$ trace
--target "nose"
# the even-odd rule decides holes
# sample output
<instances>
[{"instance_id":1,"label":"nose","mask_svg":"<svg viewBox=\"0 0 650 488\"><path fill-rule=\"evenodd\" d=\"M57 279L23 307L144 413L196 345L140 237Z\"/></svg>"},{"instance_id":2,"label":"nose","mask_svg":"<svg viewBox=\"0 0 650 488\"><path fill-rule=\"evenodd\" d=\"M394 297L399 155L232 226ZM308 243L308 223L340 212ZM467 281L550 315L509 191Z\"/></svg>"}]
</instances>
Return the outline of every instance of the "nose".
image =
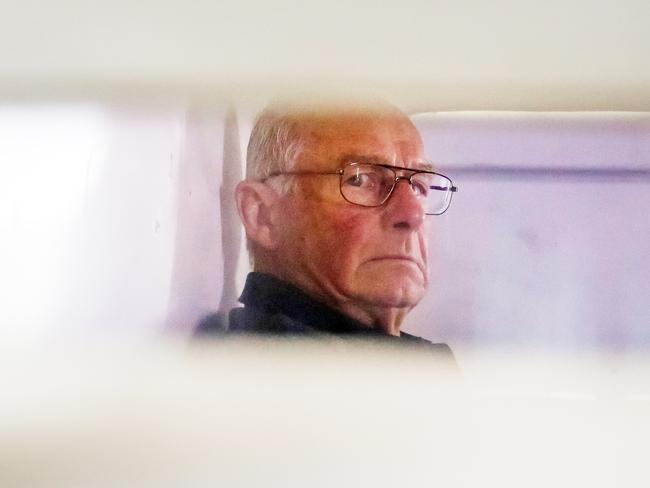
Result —
<instances>
[{"instance_id":1,"label":"nose","mask_svg":"<svg viewBox=\"0 0 650 488\"><path fill-rule=\"evenodd\" d=\"M396 229L405 230L418 230L423 224L425 217L423 202L413 189L408 179L400 176L387 203L387 215L391 226Z\"/></svg>"}]
</instances>

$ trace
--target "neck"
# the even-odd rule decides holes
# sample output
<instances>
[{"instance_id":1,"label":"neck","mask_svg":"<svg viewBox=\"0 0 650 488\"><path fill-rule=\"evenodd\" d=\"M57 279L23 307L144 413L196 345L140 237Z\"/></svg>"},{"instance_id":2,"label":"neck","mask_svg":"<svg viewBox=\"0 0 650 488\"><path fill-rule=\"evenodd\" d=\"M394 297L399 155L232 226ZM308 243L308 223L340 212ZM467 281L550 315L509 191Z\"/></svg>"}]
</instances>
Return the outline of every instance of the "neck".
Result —
<instances>
[{"instance_id":1,"label":"neck","mask_svg":"<svg viewBox=\"0 0 650 488\"><path fill-rule=\"evenodd\" d=\"M385 307L374 304L360 302L341 295L337 291L317 284L317 280L302 279L298 276L294 276L290 273L283 273L278 271L277 266L265 266L265 261L256 260L253 271L270 274L299 288L308 295L332 308L370 328L377 328L383 330L387 335L399 336L402 323L406 315L412 307Z\"/></svg>"},{"instance_id":2,"label":"neck","mask_svg":"<svg viewBox=\"0 0 650 488\"><path fill-rule=\"evenodd\" d=\"M352 302L345 302L338 304L329 304L334 308L360 322L369 326L378 328L390 335L399 336L402 323L409 310L405 308L385 307L380 307L372 305L364 307Z\"/></svg>"}]
</instances>

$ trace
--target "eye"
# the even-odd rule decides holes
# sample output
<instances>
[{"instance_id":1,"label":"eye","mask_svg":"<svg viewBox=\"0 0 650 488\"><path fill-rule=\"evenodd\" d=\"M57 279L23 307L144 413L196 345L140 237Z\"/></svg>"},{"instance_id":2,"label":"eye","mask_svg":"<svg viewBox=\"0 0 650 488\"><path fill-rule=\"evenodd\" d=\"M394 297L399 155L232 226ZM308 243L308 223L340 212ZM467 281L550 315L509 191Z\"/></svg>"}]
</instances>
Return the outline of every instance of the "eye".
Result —
<instances>
[{"instance_id":1,"label":"eye","mask_svg":"<svg viewBox=\"0 0 650 488\"><path fill-rule=\"evenodd\" d=\"M369 189L376 188L380 182L378 176L374 173L365 173L357 172L345 180L345 185L364 189Z\"/></svg>"},{"instance_id":2,"label":"eye","mask_svg":"<svg viewBox=\"0 0 650 488\"><path fill-rule=\"evenodd\" d=\"M363 187L367 182L367 175L360 174L356 174L346 180L346 185L359 187Z\"/></svg>"},{"instance_id":3,"label":"eye","mask_svg":"<svg viewBox=\"0 0 650 488\"><path fill-rule=\"evenodd\" d=\"M422 196L426 196L428 194L429 188L427 185L420 181L414 180L412 182L412 187L415 193Z\"/></svg>"},{"instance_id":4,"label":"eye","mask_svg":"<svg viewBox=\"0 0 650 488\"><path fill-rule=\"evenodd\" d=\"M426 174L415 174L411 179L411 185L414 192L418 195L426 197L430 191L432 182L431 178Z\"/></svg>"}]
</instances>

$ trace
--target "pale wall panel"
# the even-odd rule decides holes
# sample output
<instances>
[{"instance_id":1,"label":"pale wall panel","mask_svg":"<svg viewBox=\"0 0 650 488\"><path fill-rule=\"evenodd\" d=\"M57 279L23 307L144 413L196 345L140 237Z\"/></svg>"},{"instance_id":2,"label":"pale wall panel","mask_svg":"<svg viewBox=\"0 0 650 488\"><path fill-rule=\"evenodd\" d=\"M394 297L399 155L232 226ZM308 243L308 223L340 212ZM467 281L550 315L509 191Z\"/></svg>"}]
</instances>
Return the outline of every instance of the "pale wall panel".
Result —
<instances>
[{"instance_id":1,"label":"pale wall panel","mask_svg":"<svg viewBox=\"0 0 650 488\"><path fill-rule=\"evenodd\" d=\"M449 113L424 115L414 118L422 129L427 155L438 163L440 170L450 175L460 188L449 211L441 217L434 217L432 238L435 242L434 276L428 297L410 316L408 329L432 338L458 343L507 345L514 344L580 347L584 346L631 347L650 344L650 289L648 256L650 252L650 116L646 114L601 114Z\"/></svg>"}]
</instances>

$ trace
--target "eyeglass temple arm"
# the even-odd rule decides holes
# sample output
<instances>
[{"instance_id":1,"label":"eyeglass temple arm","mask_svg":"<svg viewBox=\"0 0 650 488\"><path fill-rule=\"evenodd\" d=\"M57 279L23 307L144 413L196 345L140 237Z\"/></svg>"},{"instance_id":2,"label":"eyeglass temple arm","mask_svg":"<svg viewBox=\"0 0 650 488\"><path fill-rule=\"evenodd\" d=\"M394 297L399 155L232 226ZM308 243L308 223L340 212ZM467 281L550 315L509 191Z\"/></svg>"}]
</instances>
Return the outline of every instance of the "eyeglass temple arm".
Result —
<instances>
[{"instance_id":1,"label":"eyeglass temple arm","mask_svg":"<svg viewBox=\"0 0 650 488\"><path fill-rule=\"evenodd\" d=\"M443 191L447 191L456 192L458 191L458 188L455 186L448 187L446 186L441 186L433 185L429 187L431 189Z\"/></svg>"}]
</instances>

